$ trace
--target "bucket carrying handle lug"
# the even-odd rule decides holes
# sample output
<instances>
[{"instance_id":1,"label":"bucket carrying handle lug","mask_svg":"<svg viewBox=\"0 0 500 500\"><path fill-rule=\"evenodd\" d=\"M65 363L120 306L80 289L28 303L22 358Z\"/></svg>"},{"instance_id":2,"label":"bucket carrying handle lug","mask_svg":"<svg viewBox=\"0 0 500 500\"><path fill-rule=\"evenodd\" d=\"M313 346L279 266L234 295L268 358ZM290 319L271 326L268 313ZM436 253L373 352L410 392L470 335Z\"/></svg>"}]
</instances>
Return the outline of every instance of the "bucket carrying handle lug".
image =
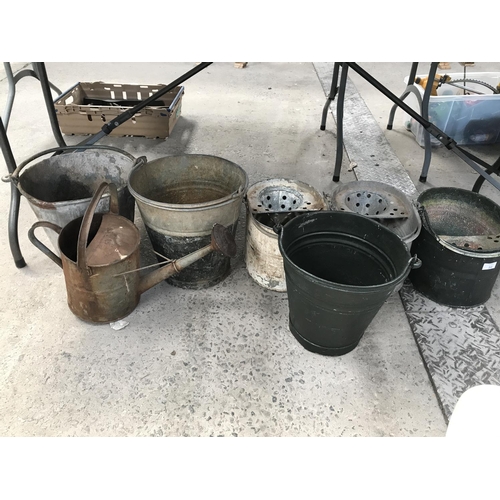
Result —
<instances>
[{"instance_id":1,"label":"bucket carrying handle lug","mask_svg":"<svg viewBox=\"0 0 500 500\"><path fill-rule=\"evenodd\" d=\"M411 258L410 263L410 268L413 269L417 269L421 267L422 265L422 261L418 258L416 254Z\"/></svg>"},{"instance_id":2,"label":"bucket carrying handle lug","mask_svg":"<svg viewBox=\"0 0 500 500\"><path fill-rule=\"evenodd\" d=\"M111 183L103 182L96 191L88 206L83 218L78 237L77 254L77 266L82 270L86 270L86 250L87 242L92 221L99 202L106 190L109 190L110 196L109 212L119 216L118 192L115 184Z\"/></svg>"},{"instance_id":3,"label":"bucket carrying handle lug","mask_svg":"<svg viewBox=\"0 0 500 500\"><path fill-rule=\"evenodd\" d=\"M135 162L142 159L146 160L146 157L140 157L136 159L134 156L127 152L118 148L112 146L96 145L78 145L76 146L70 146L51 148L38 153L32 156L20 164L18 166L13 173L8 176L11 182L17 185L21 171L30 163L36 159L47 154L64 151L73 151L91 149L98 149L109 150L121 153L122 154Z\"/></svg>"},{"instance_id":4,"label":"bucket carrying handle lug","mask_svg":"<svg viewBox=\"0 0 500 500\"><path fill-rule=\"evenodd\" d=\"M146 156L141 156L135 159L133 164L131 170L144 164L147 163L147 159Z\"/></svg>"},{"instance_id":5,"label":"bucket carrying handle lug","mask_svg":"<svg viewBox=\"0 0 500 500\"><path fill-rule=\"evenodd\" d=\"M39 227L44 227L49 228L53 230L58 234L62 231L61 227L53 223L46 221L38 221L29 229L28 234L29 239L35 247L36 247L60 267L62 268L62 262L61 258L56 255L41 242L35 235L35 229Z\"/></svg>"}]
</instances>

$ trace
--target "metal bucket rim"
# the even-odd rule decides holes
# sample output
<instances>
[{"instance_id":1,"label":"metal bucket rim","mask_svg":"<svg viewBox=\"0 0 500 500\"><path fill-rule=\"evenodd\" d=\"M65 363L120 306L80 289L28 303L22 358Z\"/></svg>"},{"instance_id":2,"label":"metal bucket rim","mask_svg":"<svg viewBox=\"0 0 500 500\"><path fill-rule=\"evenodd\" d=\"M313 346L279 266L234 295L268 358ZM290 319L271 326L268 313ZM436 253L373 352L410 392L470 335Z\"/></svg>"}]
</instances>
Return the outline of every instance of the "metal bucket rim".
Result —
<instances>
[{"instance_id":1,"label":"metal bucket rim","mask_svg":"<svg viewBox=\"0 0 500 500\"><path fill-rule=\"evenodd\" d=\"M313 186L303 181L295 179L289 178L276 177L273 177L258 181L254 183L248 188L247 192L247 196L253 195L254 191L256 192L260 187L264 187L271 182L276 183L276 186L279 187L279 183L296 184L299 186L309 189L312 193L317 194L323 198L318 190Z\"/></svg>"},{"instance_id":2,"label":"metal bucket rim","mask_svg":"<svg viewBox=\"0 0 500 500\"><path fill-rule=\"evenodd\" d=\"M249 180L248 175L242 167L230 160L213 155L195 154L177 154L164 156L135 166L130 172L128 176L128 185L129 191L135 199L143 203L154 207L176 211L187 211L209 209L217 206L221 206L230 203L239 198L243 197L248 188ZM215 158L230 164L243 174L245 181L243 185L238 187L237 191L218 199L206 202L193 204L177 204L161 202L149 199L139 193L132 187L131 178L134 174L142 168L146 168L149 163L166 158L183 158L187 156L192 157Z\"/></svg>"},{"instance_id":3,"label":"metal bucket rim","mask_svg":"<svg viewBox=\"0 0 500 500\"><path fill-rule=\"evenodd\" d=\"M468 257L480 259L485 259L496 258L500 257L500 250L495 252L491 252L480 250L468 250L457 247L447 242L423 225L423 229L432 237L442 246L451 251L457 254Z\"/></svg>"},{"instance_id":4,"label":"metal bucket rim","mask_svg":"<svg viewBox=\"0 0 500 500\"><path fill-rule=\"evenodd\" d=\"M408 256L408 262L404 271L392 280L385 283L364 286L343 284L330 281L312 274L297 266L289 257L283 247L282 241L283 237L283 229L280 234L278 240L279 248L284 260L295 269L306 276L318 281L332 289L344 291L347 290L352 293L364 293L367 291L372 291L381 290L387 288L393 288L406 279L411 269L414 259L411 255L407 247L402 239L384 226L375 221L370 221L377 225L393 237L397 239L398 243L401 244ZM359 217L365 220L370 220L362 215L355 213L332 211L316 211L318 213L325 214L334 213L343 215L341 216ZM305 213L291 221L290 224L298 220L302 217L312 216L315 212Z\"/></svg>"},{"instance_id":5,"label":"metal bucket rim","mask_svg":"<svg viewBox=\"0 0 500 500\"><path fill-rule=\"evenodd\" d=\"M55 202L51 202L45 201L38 199L27 193L18 184L18 188L22 195L26 197L29 202L41 208L54 207L64 207L69 205L73 205L77 203L85 203L90 201L92 197ZM123 186L118 189L119 194L128 186ZM107 199L109 198L109 194L106 193L102 198Z\"/></svg>"},{"instance_id":6,"label":"metal bucket rim","mask_svg":"<svg viewBox=\"0 0 500 500\"><path fill-rule=\"evenodd\" d=\"M245 203L248 217L252 220L258 230L267 236L269 236L276 240L278 239L278 235L274 232L272 228L263 224L256 219L255 216L250 210L247 203Z\"/></svg>"},{"instance_id":7,"label":"metal bucket rim","mask_svg":"<svg viewBox=\"0 0 500 500\"><path fill-rule=\"evenodd\" d=\"M466 250L452 245L441 238L435 233L433 229L427 228L424 220L422 220L422 226L440 245L457 254L468 257L481 259L496 258L500 257L500 249L494 252L490 252L481 250ZM461 194L468 196L472 196L482 200L491 206L496 206L500 209L499 205L489 198L481 194L461 188L458 188L446 186L447 187L440 187L430 188L422 192L419 196L417 201L425 208L425 206L421 199L428 193L437 191Z\"/></svg>"},{"instance_id":8,"label":"metal bucket rim","mask_svg":"<svg viewBox=\"0 0 500 500\"><path fill-rule=\"evenodd\" d=\"M136 160L133 155L125 151L118 151L117 148L112 149L108 149L104 146L96 151L101 151L113 155L119 155L127 159L133 164ZM50 156L30 165L26 164L17 177L18 180L22 178L22 176L27 174L31 170L35 168L42 163L49 161L54 158L57 160L59 157ZM74 155L86 155L92 151L88 150L80 151L76 150L70 154ZM48 153L43 152L41 153L50 154L51 149ZM68 155L69 153L66 154L62 156Z\"/></svg>"},{"instance_id":9,"label":"metal bucket rim","mask_svg":"<svg viewBox=\"0 0 500 500\"><path fill-rule=\"evenodd\" d=\"M22 177L29 174L30 170L34 168L41 163L49 160L54 157L50 157L28 166L19 173L16 186L22 195L26 197L29 202L39 207L44 208L50 206L63 207L77 203L88 202L93 198L90 196L86 198L81 198L70 200L52 202L41 200L26 192L22 185ZM105 152L112 152L112 154L121 155L132 163L134 163L133 156L125 151L122 153L118 151L110 150ZM127 183L117 188L119 193L120 193L127 188ZM71 154L85 154L90 151L76 151ZM106 199L109 198L109 192L102 196Z\"/></svg>"},{"instance_id":10,"label":"metal bucket rim","mask_svg":"<svg viewBox=\"0 0 500 500\"><path fill-rule=\"evenodd\" d=\"M462 193L468 196L472 194L475 197L482 198L498 206L495 202L486 196L467 189L449 186L440 186L438 187L434 187L426 189L418 195L417 201L419 201L428 194L439 191L444 191Z\"/></svg>"},{"instance_id":11,"label":"metal bucket rim","mask_svg":"<svg viewBox=\"0 0 500 500\"><path fill-rule=\"evenodd\" d=\"M303 269L295 264L286 256L286 261L302 274L306 275L314 280L326 285L331 289L339 290L343 291L347 290L353 293L365 293L366 291L379 290L387 288L392 288L396 286L400 283L405 280L411 269L413 259L410 255L406 269L395 278L392 280L385 283L373 285L362 285L364 286L343 284L330 281L312 274ZM281 240L277 240L281 251Z\"/></svg>"}]
</instances>

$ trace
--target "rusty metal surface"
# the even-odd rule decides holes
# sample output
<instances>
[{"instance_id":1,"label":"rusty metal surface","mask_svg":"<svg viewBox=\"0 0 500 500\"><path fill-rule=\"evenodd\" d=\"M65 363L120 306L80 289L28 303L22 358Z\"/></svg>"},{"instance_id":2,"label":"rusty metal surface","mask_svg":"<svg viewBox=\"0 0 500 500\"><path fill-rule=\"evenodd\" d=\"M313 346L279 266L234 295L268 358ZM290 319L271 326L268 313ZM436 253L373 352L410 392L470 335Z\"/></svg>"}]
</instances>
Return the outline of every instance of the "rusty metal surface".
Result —
<instances>
[{"instance_id":1,"label":"rusty metal surface","mask_svg":"<svg viewBox=\"0 0 500 500\"><path fill-rule=\"evenodd\" d=\"M279 250L278 241L278 237L269 225L259 222L256 218L265 214L253 214L247 210L246 243L246 248L245 261L247 270L252 279L262 287L268 289L279 292L286 292L286 282L282 256Z\"/></svg>"},{"instance_id":2,"label":"rusty metal surface","mask_svg":"<svg viewBox=\"0 0 500 500\"><path fill-rule=\"evenodd\" d=\"M230 259L219 252L212 252L180 272L166 279L169 284L181 288L196 290L204 289L215 285L219 283L227 277L230 272ZM146 229L152 245L159 261L163 261L165 256L171 260L178 259L201 248L211 244L211 234L199 237L181 237L171 236L159 233L146 226ZM228 228L233 234L236 234L236 223Z\"/></svg>"},{"instance_id":3,"label":"rusty metal surface","mask_svg":"<svg viewBox=\"0 0 500 500\"><path fill-rule=\"evenodd\" d=\"M119 320L131 313L138 304L140 296L138 292L139 274L135 273L121 274L138 268L140 259L139 248L125 259L106 266L80 268L77 263L77 251L78 237L83 218L77 218L64 228L59 237L59 244L66 286L68 305L71 311L82 320L92 323L106 323ZM91 228L89 239L93 237L98 231L100 215L98 213Z\"/></svg>"},{"instance_id":4,"label":"rusty metal surface","mask_svg":"<svg viewBox=\"0 0 500 500\"><path fill-rule=\"evenodd\" d=\"M89 268L90 273L81 270L73 263L63 262L63 268L67 285L68 304L72 312L82 320L93 323L110 323L126 317L135 309L140 300L139 287L139 273L120 274L136 268L139 264L138 255L133 254L130 258L109 266L105 270L101 267L96 269Z\"/></svg>"},{"instance_id":5,"label":"rusty metal surface","mask_svg":"<svg viewBox=\"0 0 500 500\"><path fill-rule=\"evenodd\" d=\"M233 235L230 230L219 224L215 224L212 231L212 238L211 245L214 250L220 252L224 255L228 257L235 257L237 252L237 248L235 240Z\"/></svg>"},{"instance_id":6,"label":"rusty metal surface","mask_svg":"<svg viewBox=\"0 0 500 500\"><path fill-rule=\"evenodd\" d=\"M258 182L250 186L245 197L247 211L246 247L245 260L248 273L254 281L264 288L279 292L286 291L285 273L283 266L283 260L278 245L278 237L272 228L276 226L283 226L300 214L307 211L322 210L328 208L326 200L313 186L297 180L281 178L274 178Z\"/></svg>"},{"instance_id":7,"label":"rusty metal surface","mask_svg":"<svg viewBox=\"0 0 500 500\"><path fill-rule=\"evenodd\" d=\"M214 251L220 252L228 257L234 257L237 252L236 243L231 231L223 226L216 224L212 231L210 244L178 259L171 261L163 267L146 275L140 280L139 291L141 294L167 278L179 273L202 259Z\"/></svg>"},{"instance_id":8,"label":"rusty metal surface","mask_svg":"<svg viewBox=\"0 0 500 500\"><path fill-rule=\"evenodd\" d=\"M219 157L193 154L194 155L176 155L157 159L134 168L129 178L129 188L136 201L154 250L171 259L177 259L210 244L212 228L216 223L230 229L235 234L242 203L248 184L248 176L242 168L234 163ZM215 285L226 277L230 269L229 258L216 252L205 257L186 270L168 279L170 284L184 288L197 289Z\"/></svg>"},{"instance_id":9,"label":"rusty metal surface","mask_svg":"<svg viewBox=\"0 0 500 500\"><path fill-rule=\"evenodd\" d=\"M214 251L222 252L229 257L236 255L236 244L230 230L216 224L212 231L212 240L210 244L164 266L141 278L139 273L140 267L140 232L133 223L118 215L118 198L116 186L111 183L102 183L94 194L83 217L73 220L60 231L58 244L61 254L61 261L66 283L68 304L72 312L81 319L93 323L110 323L123 318L132 312L138 304L141 294L167 278L180 272ZM37 247L59 264L56 257L34 237L33 230L39 226L51 227L54 231L60 229L47 222L39 223L31 229L30 238ZM106 191L110 191L110 212L106 214L95 213L99 201Z\"/></svg>"},{"instance_id":10,"label":"rusty metal surface","mask_svg":"<svg viewBox=\"0 0 500 500\"><path fill-rule=\"evenodd\" d=\"M500 235L463 236L459 236L439 235L439 238L454 246L467 250L493 251L496 252L500 250Z\"/></svg>"},{"instance_id":11,"label":"rusty metal surface","mask_svg":"<svg viewBox=\"0 0 500 500\"><path fill-rule=\"evenodd\" d=\"M500 234L500 206L481 194L470 191L456 188L431 188L420 195L418 199L425 209L434 233L451 236L490 236Z\"/></svg>"},{"instance_id":12,"label":"rusty metal surface","mask_svg":"<svg viewBox=\"0 0 500 500\"><path fill-rule=\"evenodd\" d=\"M117 262L127 258L138 249L140 242L140 233L136 226L128 220L120 216L109 214L104 214L98 231L86 249L86 264L89 266L106 266Z\"/></svg>"}]
</instances>

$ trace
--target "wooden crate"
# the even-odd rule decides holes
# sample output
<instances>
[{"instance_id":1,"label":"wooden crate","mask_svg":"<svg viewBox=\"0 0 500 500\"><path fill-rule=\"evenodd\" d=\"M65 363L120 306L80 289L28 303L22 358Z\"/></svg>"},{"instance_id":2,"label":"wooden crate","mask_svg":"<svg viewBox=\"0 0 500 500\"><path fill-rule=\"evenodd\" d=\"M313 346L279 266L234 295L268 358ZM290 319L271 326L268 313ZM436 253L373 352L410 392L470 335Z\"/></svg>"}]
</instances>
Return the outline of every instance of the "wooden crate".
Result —
<instances>
[{"instance_id":1,"label":"wooden crate","mask_svg":"<svg viewBox=\"0 0 500 500\"><path fill-rule=\"evenodd\" d=\"M61 130L65 135L92 135L97 133L101 130L103 125L141 101L146 99L162 89L164 85L119 84L99 82L79 82L56 100L55 108ZM182 99L184 92L184 86L178 86L158 99L158 105L145 107L124 123L113 130L109 136L134 136L152 138L165 138L170 135L181 113ZM129 105L122 104L125 100Z\"/></svg>"}]
</instances>

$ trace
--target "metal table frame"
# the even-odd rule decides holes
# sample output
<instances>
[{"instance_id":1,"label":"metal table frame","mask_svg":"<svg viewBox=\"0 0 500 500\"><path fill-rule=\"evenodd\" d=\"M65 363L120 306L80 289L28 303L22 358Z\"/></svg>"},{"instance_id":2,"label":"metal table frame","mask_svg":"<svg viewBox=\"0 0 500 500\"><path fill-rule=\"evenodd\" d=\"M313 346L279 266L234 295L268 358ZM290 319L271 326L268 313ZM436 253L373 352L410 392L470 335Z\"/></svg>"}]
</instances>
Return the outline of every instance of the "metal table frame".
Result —
<instances>
[{"instance_id":1,"label":"metal table frame","mask_svg":"<svg viewBox=\"0 0 500 500\"><path fill-rule=\"evenodd\" d=\"M421 115L404 103L404 99L413 91L420 100L420 95L412 86L415 79L418 63L413 63L407 88L399 98L390 91L356 63L336 62L334 65L331 89L323 110L320 130L325 130L328 111L331 103L337 95L337 148L333 182L339 182L343 153L343 111L348 72L349 68L355 71L369 83L394 102L389 118L387 129L391 129L396 109L401 108L419 123L429 133L425 133L425 155L423 168L420 178L422 182L426 180L431 158L430 134L437 138L442 144L465 162L480 175L472 190L478 192L485 179L500 191L500 182L492 177L492 173L498 174L500 170L500 158L490 165L457 145L455 141L434 125L428 121L428 108L431 86L428 85L421 100ZM17 168L7 135L7 129L15 96L15 85L22 78L29 76L39 79L55 140L61 148L66 145L60 130L51 93L51 88L61 96L61 91L49 82L45 66L43 62L33 62L33 70L23 69L14 75L9 63L4 63L9 85L8 101L2 119L0 119L0 145L10 176ZM152 96L103 125L101 131L81 142L78 146L92 145L118 127L151 102L203 70L212 63L207 62L199 64ZM25 267L26 263L20 250L18 238L18 224L20 201L20 194L14 183L11 183L11 200L9 216L9 242L15 265L19 268ZM430 66L429 79L433 80L436 73L438 63L433 62ZM9 181L9 176L2 179Z\"/></svg>"},{"instance_id":2,"label":"metal table frame","mask_svg":"<svg viewBox=\"0 0 500 500\"><path fill-rule=\"evenodd\" d=\"M31 63L33 69L24 69L14 74L9 63L4 63L6 73L9 86L8 98L2 119L0 119L0 148L3 154L9 174L1 179L10 183L10 177L17 167L7 135L7 129L14 101L16 83L22 78L29 76L39 79L55 140L61 148L66 147L59 125L54 105L62 92L49 81L44 63L40 62ZM211 62L202 62L148 98L115 117L109 122L103 125L99 132L89 137L73 148L78 149L79 145L84 148L94 144L102 138L108 135L116 128L132 118L135 114L148 105L204 69L213 63ZM15 184L11 181L11 200L8 225L9 241L11 251L16 267L21 268L26 266L19 244L18 233L18 224L20 201L20 193ZM52 98L51 89L58 93L56 99ZM55 155L63 153L61 151L57 151Z\"/></svg>"},{"instance_id":3,"label":"metal table frame","mask_svg":"<svg viewBox=\"0 0 500 500\"><path fill-rule=\"evenodd\" d=\"M500 170L500 157L491 165L459 146L456 142L428 120L428 106L432 85L427 85L422 98L414 85L418 63L412 63L408 86L399 98L355 62L335 62L330 93L324 105L320 129L325 130L329 107L333 100L338 96L337 103L337 147L333 181L339 183L343 152L343 117L345 93L349 68L353 70L388 98L394 103L390 113L387 129L391 130L396 109L400 108L407 113L425 129L424 137L425 151L424 162L420 177L420 182L426 182L431 158L431 141L430 134L437 138L442 144L465 162L478 173L479 177L473 187L473 191L478 192L485 180L500 190L500 182L492 177L493 173L498 174ZM404 99L412 92L416 95L421 107L421 115L404 103ZM434 80L439 62L431 62L429 72L429 82Z\"/></svg>"},{"instance_id":4,"label":"metal table frame","mask_svg":"<svg viewBox=\"0 0 500 500\"><path fill-rule=\"evenodd\" d=\"M52 100L51 89L61 95L60 90L48 80L45 65L41 62L31 62L32 69L25 68L14 74L11 67L10 63L5 62L4 67L9 86L9 90L3 115L0 119L0 148L3 154L9 174L13 173L17 167L7 135L7 130L16 94L16 84L23 78L30 76L40 81L41 86L53 133L57 143L61 146L66 145L61 133ZM16 267L21 268L27 266L21 252L18 239L18 222L20 202L20 194L16 186L11 182L11 201L10 205L8 226L9 230L9 243ZM8 180L8 177L2 180Z\"/></svg>"}]
</instances>

